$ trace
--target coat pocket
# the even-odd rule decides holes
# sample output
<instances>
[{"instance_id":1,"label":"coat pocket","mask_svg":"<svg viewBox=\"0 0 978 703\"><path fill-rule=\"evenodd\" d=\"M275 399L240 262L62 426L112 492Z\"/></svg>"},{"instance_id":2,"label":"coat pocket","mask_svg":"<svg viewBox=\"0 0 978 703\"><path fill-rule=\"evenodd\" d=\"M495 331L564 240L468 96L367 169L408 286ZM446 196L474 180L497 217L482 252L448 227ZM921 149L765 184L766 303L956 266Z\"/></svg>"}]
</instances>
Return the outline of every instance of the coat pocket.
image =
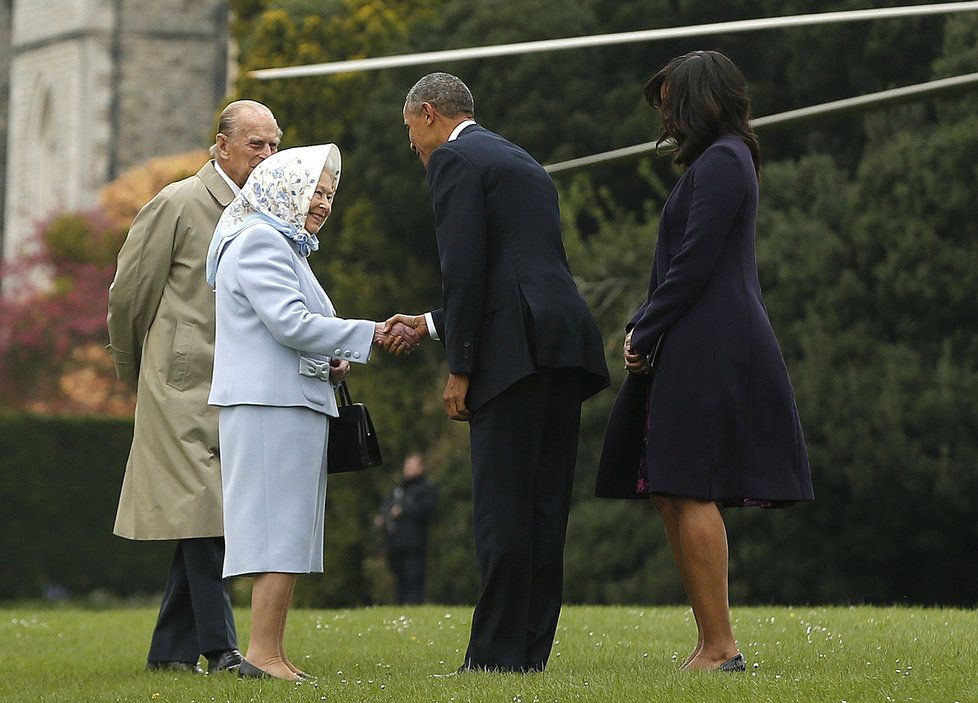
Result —
<instances>
[{"instance_id":1,"label":"coat pocket","mask_svg":"<svg viewBox=\"0 0 978 703\"><path fill-rule=\"evenodd\" d=\"M311 376L302 372L304 366L309 367L309 362L303 363L305 358L299 355L299 385L306 400L317 406L325 407L330 405L330 400L334 393L334 387L328 378L324 379L319 377ZM328 364L328 358L309 356L309 361L320 364Z\"/></svg>"},{"instance_id":2,"label":"coat pocket","mask_svg":"<svg viewBox=\"0 0 978 703\"><path fill-rule=\"evenodd\" d=\"M175 330L170 358L170 363L166 380L167 385L179 391L187 390L191 383L190 373L192 352L197 333L196 325L189 322L179 321Z\"/></svg>"}]
</instances>

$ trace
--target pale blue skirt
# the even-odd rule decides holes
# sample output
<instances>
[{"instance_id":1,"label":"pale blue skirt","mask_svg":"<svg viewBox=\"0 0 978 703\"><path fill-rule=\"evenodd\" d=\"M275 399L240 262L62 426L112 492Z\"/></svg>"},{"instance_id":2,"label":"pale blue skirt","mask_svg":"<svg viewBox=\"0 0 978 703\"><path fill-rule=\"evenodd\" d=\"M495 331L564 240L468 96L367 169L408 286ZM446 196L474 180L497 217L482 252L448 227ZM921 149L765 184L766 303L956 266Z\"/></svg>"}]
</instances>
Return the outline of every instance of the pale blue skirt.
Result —
<instances>
[{"instance_id":1,"label":"pale blue skirt","mask_svg":"<svg viewBox=\"0 0 978 703\"><path fill-rule=\"evenodd\" d=\"M238 405L219 408L219 423L226 551L223 573L225 577L245 574L322 572L326 483L326 452L328 437L328 416L303 407L282 407Z\"/></svg>"}]
</instances>

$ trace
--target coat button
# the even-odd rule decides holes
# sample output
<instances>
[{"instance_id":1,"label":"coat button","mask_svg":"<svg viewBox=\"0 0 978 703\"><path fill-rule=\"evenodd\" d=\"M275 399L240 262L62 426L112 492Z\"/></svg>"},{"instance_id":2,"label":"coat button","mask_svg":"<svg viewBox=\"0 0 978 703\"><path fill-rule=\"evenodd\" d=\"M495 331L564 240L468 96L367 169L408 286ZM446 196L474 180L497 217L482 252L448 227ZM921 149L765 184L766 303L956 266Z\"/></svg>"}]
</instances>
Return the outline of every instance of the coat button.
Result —
<instances>
[{"instance_id":1,"label":"coat button","mask_svg":"<svg viewBox=\"0 0 978 703\"><path fill-rule=\"evenodd\" d=\"M465 342L463 346L466 348L468 348L470 347L470 343L469 342Z\"/></svg>"},{"instance_id":2,"label":"coat button","mask_svg":"<svg viewBox=\"0 0 978 703\"><path fill-rule=\"evenodd\" d=\"M338 348L338 349L335 350L334 354L335 356L339 356L342 354L342 350Z\"/></svg>"},{"instance_id":3,"label":"coat button","mask_svg":"<svg viewBox=\"0 0 978 703\"><path fill-rule=\"evenodd\" d=\"M348 358L352 356L352 352L350 350L347 350L344 352L344 356Z\"/></svg>"},{"instance_id":4,"label":"coat button","mask_svg":"<svg viewBox=\"0 0 978 703\"><path fill-rule=\"evenodd\" d=\"M360 352L356 351L355 353L354 351L353 357L357 359L361 358L361 356Z\"/></svg>"}]
</instances>

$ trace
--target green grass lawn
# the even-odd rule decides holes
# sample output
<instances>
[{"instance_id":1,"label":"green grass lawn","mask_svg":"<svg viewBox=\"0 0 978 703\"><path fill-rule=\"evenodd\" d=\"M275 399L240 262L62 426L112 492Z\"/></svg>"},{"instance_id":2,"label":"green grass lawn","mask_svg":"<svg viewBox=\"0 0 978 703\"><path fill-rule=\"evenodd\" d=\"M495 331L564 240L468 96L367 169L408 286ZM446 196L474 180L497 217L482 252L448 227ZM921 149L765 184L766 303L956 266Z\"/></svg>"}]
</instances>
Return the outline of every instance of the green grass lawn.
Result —
<instances>
[{"instance_id":1,"label":"green grass lawn","mask_svg":"<svg viewBox=\"0 0 978 703\"><path fill-rule=\"evenodd\" d=\"M863 702L978 703L978 611L892 608L735 608L735 631L750 665L747 674L687 673L676 670L696 637L688 609L674 607L565 607L552 657L545 674L525 675L475 673L442 679L431 675L453 671L461 661L471 615L469 608L436 606L329 611L299 610L292 612L286 639L291 659L320 679L312 685L238 679L229 675L206 677L142 671L155 612L150 609L113 610L39 609L28 606L0 608L0 702L125 701L200 703L236 701L388 701L400 703L453 703L465 701L497 701L503 703L544 703L572 701L659 702ZM248 612L237 612L241 642L247 642Z\"/></svg>"}]
</instances>

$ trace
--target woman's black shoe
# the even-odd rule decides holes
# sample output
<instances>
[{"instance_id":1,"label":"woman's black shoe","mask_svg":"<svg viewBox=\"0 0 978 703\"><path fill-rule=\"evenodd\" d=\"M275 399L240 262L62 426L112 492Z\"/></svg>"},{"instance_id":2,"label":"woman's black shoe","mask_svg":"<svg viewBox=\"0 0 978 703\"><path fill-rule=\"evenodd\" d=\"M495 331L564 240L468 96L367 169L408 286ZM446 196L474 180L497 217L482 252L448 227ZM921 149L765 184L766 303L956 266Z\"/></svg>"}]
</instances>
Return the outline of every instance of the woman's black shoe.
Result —
<instances>
[{"instance_id":1,"label":"woman's black shoe","mask_svg":"<svg viewBox=\"0 0 978 703\"><path fill-rule=\"evenodd\" d=\"M746 671L746 660L742 653L738 653L737 655L721 664L714 669L715 671L732 672L741 672Z\"/></svg>"},{"instance_id":2,"label":"woman's black shoe","mask_svg":"<svg viewBox=\"0 0 978 703\"><path fill-rule=\"evenodd\" d=\"M237 669L238 675L241 678L272 678L268 673L253 665L246 660L242 660Z\"/></svg>"}]
</instances>

